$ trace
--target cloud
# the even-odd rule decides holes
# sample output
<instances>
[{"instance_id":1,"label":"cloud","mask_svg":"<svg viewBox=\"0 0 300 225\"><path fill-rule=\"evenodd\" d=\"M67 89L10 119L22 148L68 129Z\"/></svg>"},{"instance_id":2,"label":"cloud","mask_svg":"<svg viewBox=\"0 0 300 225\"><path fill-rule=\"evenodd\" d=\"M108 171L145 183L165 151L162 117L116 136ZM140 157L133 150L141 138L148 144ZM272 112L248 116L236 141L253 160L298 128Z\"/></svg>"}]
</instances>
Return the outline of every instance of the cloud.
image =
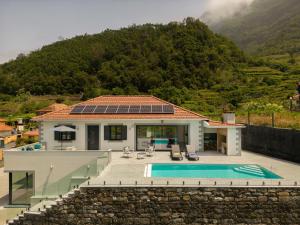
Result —
<instances>
[{"instance_id":1,"label":"cloud","mask_svg":"<svg viewBox=\"0 0 300 225\"><path fill-rule=\"evenodd\" d=\"M202 19L207 22L210 23L215 23L225 18L231 17L237 14L237 13L241 13L247 9L248 7L254 0L208 0L206 5L206 9L204 14L202 15Z\"/></svg>"}]
</instances>

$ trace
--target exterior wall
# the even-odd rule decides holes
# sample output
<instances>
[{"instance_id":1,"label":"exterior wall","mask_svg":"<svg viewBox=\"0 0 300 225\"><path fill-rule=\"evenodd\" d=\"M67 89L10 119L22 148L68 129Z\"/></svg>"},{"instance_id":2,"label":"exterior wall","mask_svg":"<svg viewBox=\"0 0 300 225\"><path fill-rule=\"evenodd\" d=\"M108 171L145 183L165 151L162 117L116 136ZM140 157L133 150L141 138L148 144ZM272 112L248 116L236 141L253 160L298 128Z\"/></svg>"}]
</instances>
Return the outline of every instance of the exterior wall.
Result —
<instances>
[{"instance_id":1,"label":"exterior wall","mask_svg":"<svg viewBox=\"0 0 300 225\"><path fill-rule=\"evenodd\" d=\"M224 188L184 187L88 187L77 190L67 198L61 200L51 208L39 213L26 213L17 220L11 222L10 225L47 225L62 225L71 224L82 225L86 224L119 225L127 224L138 225L148 225L152 224L161 225L172 224L176 225L217 224L221 225L238 224L242 225L249 224L273 225L277 224L286 225L293 225L300 224L300 188Z\"/></svg>"},{"instance_id":2,"label":"exterior wall","mask_svg":"<svg viewBox=\"0 0 300 225\"><path fill-rule=\"evenodd\" d=\"M41 133L40 138L41 143L45 144L47 150L59 150L61 146L61 142L59 141L54 140L54 132L53 130L56 125L64 124L65 125L72 125L76 126L76 140L70 141L65 141L62 143L63 147L71 147L73 146L77 148L77 150L85 150L86 148L86 137L85 139L86 133L86 126L85 122L67 122L61 121L63 122L43 122L40 127L41 128L40 135ZM99 124L100 126L100 123L91 123L94 124Z\"/></svg>"},{"instance_id":3,"label":"exterior wall","mask_svg":"<svg viewBox=\"0 0 300 225\"><path fill-rule=\"evenodd\" d=\"M241 155L241 129L235 128L228 128L227 131L227 155L232 156L237 156Z\"/></svg>"},{"instance_id":4,"label":"exterior wall","mask_svg":"<svg viewBox=\"0 0 300 225\"><path fill-rule=\"evenodd\" d=\"M84 165L88 164L99 157L108 156L107 152L91 151L20 151L8 150L4 151L4 155L5 159L4 164L5 172L22 171L34 171L34 186L36 191L40 191L50 185L58 181L79 168Z\"/></svg>"},{"instance_id":5,"label":"exterior wall","mask_svg":"<svg viewBox=\"0 0 300 225\"><path fill-rule=\"evenodd\" d=\"M3 137L9 136L13 133L10 131L0 131L0 136Z\"/></svg>"},{"instance_id":6,"label":"exterior wall","mask_svg":"<svg viewBox=\"0 0 300 225\"><path fill-rule=\"evenodd\" d=\"M100 125L100 150L106 150L110 149L115 150L122 150L123 147L128 146L133 149L136 149L136 125L189 125L189 144L195 147L198 151L203 148L203 141L201 141L203 137L202 133L204 129L202 130L202 121L181 120L183 121L177 120L128 120L124 121L124 120L99 120L97 121L87 121L65 122L45 122L41 123L40 128L40 141L45 144L47 150L59 149L61 145L61 141L54 141L54 133L53 129L55 125L64 124L72 125L76 126L76 140L68 142L63 142L63 147L69 147L73 146L80 150L87 149L87 138L86 125ZM104 140L104 125L127 125L127 140L119 141L112 141Z\"/></svg>"},{"instance_id":7,"label":"exterior wall","mask_svg":"<svg viewBox=\"0 0 300 225\"><path fill-rule=\"evenodd\" d=\"M12 143L10 142L15 142L17 139L17 135L13 134L12 136L12 134L9 130L8 132L0 132L0 137L3 137L4 143L5 144Z\"/></svg>"},{"instance_id":8,"label":"exterior wall","mask_svg":"<svg viewBox=\"0 0 300 225\"><path fill-rule=\"evenodd\" d=\"M204 132L207 133L217 133L218 136L217 141L218 150L221 151L222 147L222 144L220 136L222 136L221 135L226 137L227 153L228 156L237 156L241 155L241 128L237 128L231 127L229 128L205 128Z\"/></svg>"}]
</instances>

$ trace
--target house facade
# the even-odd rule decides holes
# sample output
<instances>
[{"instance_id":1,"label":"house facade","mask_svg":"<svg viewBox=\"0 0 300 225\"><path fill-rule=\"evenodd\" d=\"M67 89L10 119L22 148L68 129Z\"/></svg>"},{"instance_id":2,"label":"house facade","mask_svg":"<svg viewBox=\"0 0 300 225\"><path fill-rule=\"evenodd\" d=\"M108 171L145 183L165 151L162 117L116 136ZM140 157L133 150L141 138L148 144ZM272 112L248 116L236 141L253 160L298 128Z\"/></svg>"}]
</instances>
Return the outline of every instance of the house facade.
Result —
<instances>
[{"instance_id":1,"label":"house facade","mask_svg":"<svg viewBox=\"0 0 300 225\"><path fill-rule=\"evenodd\" d=\"M241 152L241 133L242 125L235 124L234 114L225 114L222 122L212 121L203 116L152 96L102 96L56 111L37 116L33 120L39 122L39 144L34 144L4 151L4 171L9 174L9 203L13 205L33 205L44 199L55 199L61 194L67 193L71 188L87 180L91 176L97 176L109 164L111 157L111 151L120 151L127 146L131 149L137 151L143 151L150 145L154 145L156 151L170 151L173 144L179 144L181 151L185 150L186 145L190 145L196 152L213 151L232 156L239 156Z\"/></svg>"},{"instance_id":2,"label":"house facade","mask_svg":"<svg viewBox=\"0 0 300 225\"><path fill-rule=\"evenodd\" d=\"M177 144L184 150L185 145L191 145L197 152L208 151L218 151L228 155L241 155L241 130L244 126L235 124L234 118L230 117L234 114L225 114L224 123L214 122L203 116L152 96L101 96L64 109L48 113L34 118L35 121L40 122L40 142L44 145L47 150L56 149L64 149L71 148L79 150L121 150L127 146L136 151L142 151L150 145L154 145L157 151L163 151L170 150L172 144ZM74 132L57 133L52 129L62 125L68 126L74 129Z\"/></svg>"}]
</instances>

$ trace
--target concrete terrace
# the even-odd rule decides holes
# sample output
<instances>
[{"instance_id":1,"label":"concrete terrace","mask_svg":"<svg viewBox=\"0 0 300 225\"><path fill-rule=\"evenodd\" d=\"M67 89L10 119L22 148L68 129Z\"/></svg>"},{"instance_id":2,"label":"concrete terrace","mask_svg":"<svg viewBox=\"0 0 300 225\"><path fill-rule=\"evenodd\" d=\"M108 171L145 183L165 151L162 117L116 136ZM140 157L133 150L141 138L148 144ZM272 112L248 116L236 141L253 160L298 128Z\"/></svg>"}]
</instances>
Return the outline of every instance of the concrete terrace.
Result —
<instances>
[{"instance_id":1,"label":"concrete terrace","mask_svg":"<svg viewBox=\"0 0 300 225\"><path fill-rule=\"evenodd\" d=\"M199 184L200 180L202 185L211 186L211 185L215 186L215 181L217 182L217 186L229 186L231 181L232 181L235 186L246 186L248 181L251 186L263 186L262 182L266 183L263 185L278 186L280 180L282 186L294 186L296 181L298 186L300 183L300 164L290 162L245 151L243 151L241 156L227 156L214 152L207 152L199 153L200 159L199 161L189 161L185 158L181 161L171 161L169 152L156 152L153 157L146 157L143 159L137 159L135 152L132 158L124 158L122 152L112 152L112 159L110 164L100 176L91 180L89 185L103 185L105 180L105 185L119 185L121 180L121 185L133 185L137 181L139 185L146 184L151 184L151 180L154 184L163 185L167 183L176 185L180 184L184 181L187 186L189 184L194 185ZM194 179L188 178L184 179L174 178L145 178L144 175L146 165L152 163L183 163L206 164L257 164L275 173L284 178L279 180L265 179L231 179L233 180L225 179Z\"/></svg>"}]
</instances>

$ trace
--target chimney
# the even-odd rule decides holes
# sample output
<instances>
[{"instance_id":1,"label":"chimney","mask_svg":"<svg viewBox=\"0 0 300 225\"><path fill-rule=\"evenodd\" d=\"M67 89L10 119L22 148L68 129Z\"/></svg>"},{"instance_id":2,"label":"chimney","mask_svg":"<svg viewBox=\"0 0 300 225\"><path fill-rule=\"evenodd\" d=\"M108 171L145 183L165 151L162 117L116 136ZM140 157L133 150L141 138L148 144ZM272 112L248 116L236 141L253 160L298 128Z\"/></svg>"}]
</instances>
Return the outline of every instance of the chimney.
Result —
<instances>
[{"instance_id":1,"label":"chimney","mask_svg":"<svg viewBox=\"0 0 300 225\"><path fill-rule=\"evenodd\" d=\"M224 123L235 124L235 113L233 112L224 112L222 116L222 120Z\"/></svg>"}]
</instances>

